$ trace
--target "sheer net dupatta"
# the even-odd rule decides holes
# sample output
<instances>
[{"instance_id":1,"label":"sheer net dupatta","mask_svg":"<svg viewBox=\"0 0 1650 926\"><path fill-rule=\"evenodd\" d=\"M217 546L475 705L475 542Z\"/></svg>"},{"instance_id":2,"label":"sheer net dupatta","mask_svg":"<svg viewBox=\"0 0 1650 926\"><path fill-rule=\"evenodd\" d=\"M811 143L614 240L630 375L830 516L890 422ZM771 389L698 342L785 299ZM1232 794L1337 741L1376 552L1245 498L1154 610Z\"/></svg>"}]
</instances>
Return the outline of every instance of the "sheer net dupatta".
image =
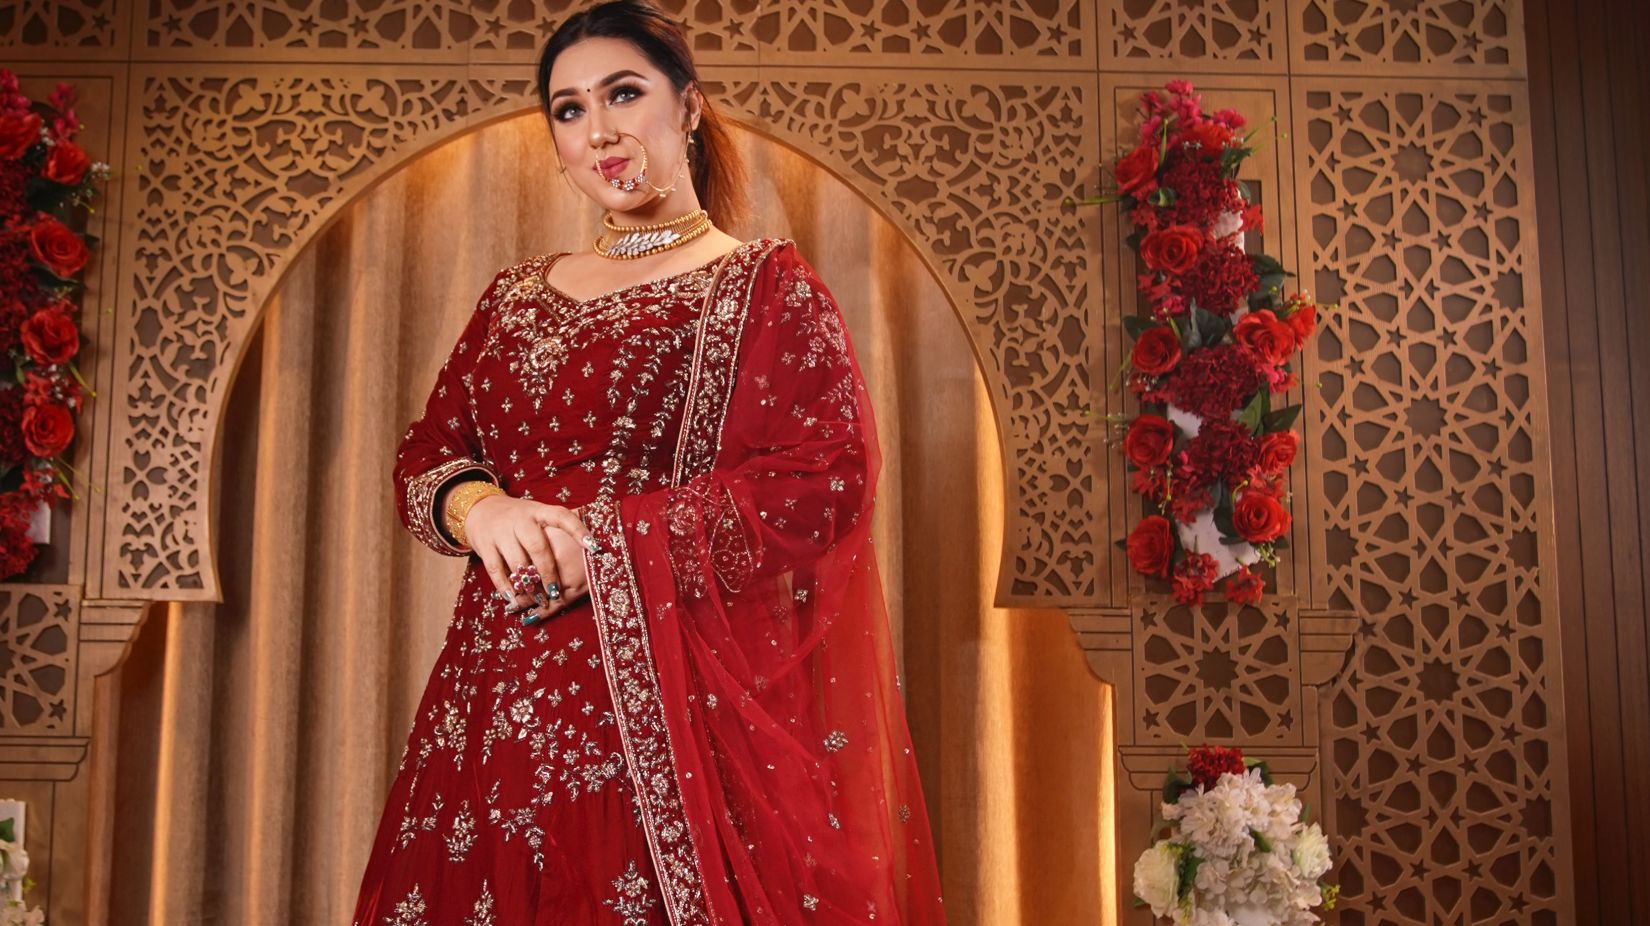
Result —
<instances>
[{"instance_id":1,"label":"sheer net dupatta","mask_svg":"<svg viewBox=\"0 0 1650 926\"><path fill-rule=\"evenodd\" d=\"M869 535L878 455L870 406L837 305L789 239L765 239L740 246L723 263L703 316L671 488L589 505L583 513L605 551L586 556L607 672L665 899L675 924L930 924L943 922L932 840L897 683L886 613Z\"/></svg>"}]
</instances>

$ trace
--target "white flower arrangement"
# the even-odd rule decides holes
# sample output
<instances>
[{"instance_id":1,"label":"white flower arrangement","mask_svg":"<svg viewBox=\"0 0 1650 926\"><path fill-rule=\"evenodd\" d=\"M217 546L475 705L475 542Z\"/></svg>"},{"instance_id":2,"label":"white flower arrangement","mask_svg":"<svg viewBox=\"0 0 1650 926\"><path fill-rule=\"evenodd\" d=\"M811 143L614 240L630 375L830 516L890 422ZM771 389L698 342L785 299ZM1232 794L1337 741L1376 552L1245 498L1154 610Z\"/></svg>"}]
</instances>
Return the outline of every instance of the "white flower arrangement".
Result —
<instances>
[{"instance_id":1,"label":"white flower arrangement","mask_svg":"<svg viewBox=\"0 0 1650 926\"><path fill-rule=\"evenodd\" d=\"M30 909L22 899L23 892L32 889L33 883L27 876L29 857L23 846L22 819L22 806L20 802L0 801L0 926L45 926L44 913L37 907Z\"/></svg>"},{"instance_id":2,"label":"white flower arrangement","mask_svg":"<svg viewBox=\"0 0 1650 926\"><path fill-rule=\"evenodd\" d=\"M1236 750L1205 749L1192 751L1191 774L1171 774L1161 812L1171 831L1142 854L1134 868L1133 891L1139 903L1150 907L1155 917L1170 919L1177 926L1310 926L1320 921L1313 907L1333 908L1339 887L1320 881L1332 866L1328 843L1319 825L1302 821L1303 807L1292 784L1272 784L1264 764L1246 762Z\"/></svg>"}]
</instances>

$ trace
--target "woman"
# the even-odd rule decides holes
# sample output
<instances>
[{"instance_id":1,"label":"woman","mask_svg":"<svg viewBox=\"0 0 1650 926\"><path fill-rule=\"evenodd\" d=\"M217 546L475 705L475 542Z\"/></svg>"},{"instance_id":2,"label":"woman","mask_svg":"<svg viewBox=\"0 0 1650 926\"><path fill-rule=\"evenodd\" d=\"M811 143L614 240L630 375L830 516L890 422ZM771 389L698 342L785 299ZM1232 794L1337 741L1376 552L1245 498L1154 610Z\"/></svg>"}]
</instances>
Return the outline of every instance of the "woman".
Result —
<instances>
[{"instance_id":1,"label":"woman","mask_svg":"<svg viewBox=\"0 0 1650 926\"><path fill-rule=\"evenodd\" d=\"M645 2L596 5L564 22L543 51L536 80L564 176L608 213L593 252L534 257L499 273L488 287L398 453L395 475L405 526L439 553L471 556L451 626L423 699L364 875L355 924L926 924L943 922L932 845L899 694L869 530L878 456L868 400L835 301L789 239L737 241L712 226L738 210L738 167L727 131L707 106L681 31Z\"/></svg>"}]
</instances>

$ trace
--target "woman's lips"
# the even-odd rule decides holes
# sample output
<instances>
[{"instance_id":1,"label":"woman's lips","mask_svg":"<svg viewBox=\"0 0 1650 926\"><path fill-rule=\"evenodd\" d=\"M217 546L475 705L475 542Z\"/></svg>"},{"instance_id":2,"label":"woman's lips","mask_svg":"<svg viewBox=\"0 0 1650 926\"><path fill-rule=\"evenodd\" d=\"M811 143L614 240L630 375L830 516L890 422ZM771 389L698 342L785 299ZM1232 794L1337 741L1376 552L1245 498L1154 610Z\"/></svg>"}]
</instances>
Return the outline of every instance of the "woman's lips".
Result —
<instances>
[{"instance_id":1,"label":"woman's lips","mask_svg":"<svg viewBox=\"0 0 1650 926\"><path fill-rule=\"evenodd\" d=\"M598 170L605 178L610 179L620 174L628 163L628 158L615 157L602 160L597 165Z\"/></svg>"}]
</instances>

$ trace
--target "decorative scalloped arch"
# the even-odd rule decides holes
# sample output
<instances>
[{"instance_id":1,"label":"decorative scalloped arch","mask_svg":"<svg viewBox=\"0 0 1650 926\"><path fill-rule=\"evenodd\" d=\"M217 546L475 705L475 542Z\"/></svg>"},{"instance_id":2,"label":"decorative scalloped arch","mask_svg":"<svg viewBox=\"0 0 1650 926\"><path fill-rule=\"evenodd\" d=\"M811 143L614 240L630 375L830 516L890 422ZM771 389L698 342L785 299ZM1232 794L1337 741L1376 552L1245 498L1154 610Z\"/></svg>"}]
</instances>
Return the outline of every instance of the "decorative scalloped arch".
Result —
<instances>
[{"instance_id":1,"label":"decorative scalloped arch","mask_svg":"<svg viewBox=\"0 0 1650 926\"><path fill-rule=\"evenodd\" d=\"M136 160L148 168L140 178L124 265L131 267L132 306L117 365L128 375L118 402L128 466L112 474L103 595L140 598L211 599L218 595L209 522L201 500L210 497L218 411L257 315L295 256L347 203L406 162L463 132L533 107L527 81L477 78L294 77L265 67L233 76L147 75L138 90L144 122ZM1077 246L1084 220L1058 204L1063 166L1084 156L1077 126L1085 96L1079 81L1054 79L1026 85L983 76L970 80L889 73L867 82L828 75L710 82L714 98L739 122L815 157L910 236L956 306L987 376L1008 464L1022 473L1021 485L1047 484L1049 472L1094 466L1080 411L1088 394L1086 280L1097 275ZM1007 594L1062 599L1094 594L1094 556L1060 557L1054 551L1094 546L1082 505L1056 504L1046 495L1040 511L1008 508L1052 533L1002 571ZM1026 162L1020 152L1053 144L1062 149L1043 166ZM1006 301L1046 314L1040 325L1004 307ZM1067 399L1063 415L1032 399L1051 393ZM1048 112L1062 113L1071 133L1054 137ZM1028 530L1011 525L1005 536L1026 538Z\"/></svg>"}]
</instances>

